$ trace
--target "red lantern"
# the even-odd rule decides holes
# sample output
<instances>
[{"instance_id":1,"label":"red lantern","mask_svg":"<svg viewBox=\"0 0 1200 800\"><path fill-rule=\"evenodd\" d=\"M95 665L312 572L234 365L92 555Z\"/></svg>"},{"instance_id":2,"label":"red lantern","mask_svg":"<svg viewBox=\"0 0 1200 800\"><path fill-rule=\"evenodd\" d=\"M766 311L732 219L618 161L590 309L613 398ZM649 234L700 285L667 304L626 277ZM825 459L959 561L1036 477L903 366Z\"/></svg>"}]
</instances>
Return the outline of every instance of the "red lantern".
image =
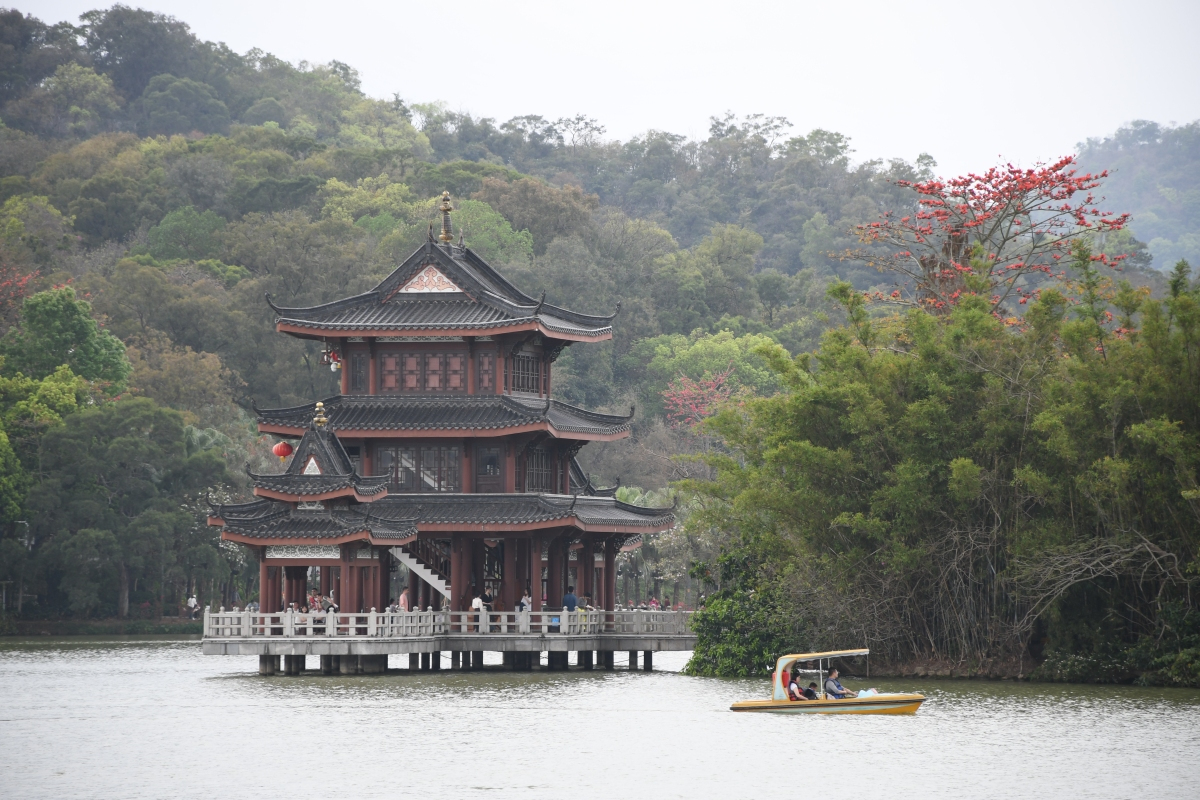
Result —
<instances>
[{"instance_id":1,"label":"red lantern","mask_svg":"<svg viewBox=\"0 0 1200 800\"><path fill-rule=\"evenodd\" d=\"M294 452L293 448L287 441L280 441L272 448L272 452L279 457L282 462Z\"/></svg>"}]
</instances>

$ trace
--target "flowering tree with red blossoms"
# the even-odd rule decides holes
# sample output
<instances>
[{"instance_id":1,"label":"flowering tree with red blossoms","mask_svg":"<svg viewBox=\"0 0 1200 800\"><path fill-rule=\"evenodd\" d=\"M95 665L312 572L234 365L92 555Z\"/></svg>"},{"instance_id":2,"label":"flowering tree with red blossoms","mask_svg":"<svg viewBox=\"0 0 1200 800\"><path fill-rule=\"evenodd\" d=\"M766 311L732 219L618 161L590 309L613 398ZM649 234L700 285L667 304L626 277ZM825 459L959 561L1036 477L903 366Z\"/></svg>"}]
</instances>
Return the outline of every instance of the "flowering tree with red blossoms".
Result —
<instances>
[{"instance_id":1,"label":"flowering tree with red blossoms","mask_svg":"<svg viewBox=\"0 0 1200 800\"><path fill-rule=\"evenodd\" d=\"M15 322L20 310L21 305L28 293L30 286L30 282L38 276L38 271L27 272L23 269L10 261L4 254L0 252L0 329L6 330Z\"/></svg>"},{"instance_id":2,"label":"flowering tree with red blossoms","mask_svg":"<svg viewBox=\"0 0 1200 800\"><path fill-rule=\"evenodd\" d=\"M671 425L677 427L684 426L693 430L705 419L715 413L721 405L730 400L734 393L734 386L727 382L734 369L732 365L727 369L714 375L709 375L699 380L694 380L682 374L668 385L667 389L662 392L666 414Z\"/></svg>"},{"instance_id":3,"label":"flowering tree with red blossoms","mask_svg":"<svg viewBox=\"0 0 1200 800\"><path fill-rule=\"evenodd\" d=\"M1063 277L1057 263L1068 255L1072 240L1090 234L1118 230L1126 224L1130 215L1100 211L1094 193L1108 173L1076 175L1074 156L1067 156L1052 164L1023 169L1008 165L948 180L939 179L920 182L898 181L918 194L915 212L899 217L890 212L875 222L857 227L862 242L884 250L884 255L855 255L880 270L894 271L905 277L906 298L900 290L892 292L889 300L922 306L939 313L947 312L965 294L987 294L996 313L1015 294L1023 299L1045 281Z\"/></svg>"}]
</instances>

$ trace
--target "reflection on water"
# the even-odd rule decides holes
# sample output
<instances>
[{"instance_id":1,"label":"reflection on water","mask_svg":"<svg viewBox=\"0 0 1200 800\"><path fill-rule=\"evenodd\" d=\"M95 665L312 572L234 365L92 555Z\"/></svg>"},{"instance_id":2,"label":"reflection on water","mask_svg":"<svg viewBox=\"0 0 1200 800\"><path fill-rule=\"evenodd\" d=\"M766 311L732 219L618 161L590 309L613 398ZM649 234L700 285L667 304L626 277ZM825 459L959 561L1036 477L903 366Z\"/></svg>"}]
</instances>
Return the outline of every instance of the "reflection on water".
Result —
<instances>
[{"instance_id":1,"label":"reflection on water","mask_svg":"<svg viewBox=\"0 0 1200 800\"><path fill-rule=\"evenodd\" d=\"M766 695L766 680L698 679L677 674L688 654L656 653L655 672L433 673L346 677L257 677L255 657L202 657L198 641L6 640L0 646L0 797L413 797L519 796L525 798L763 798L768 796L925 798L1006 797L1200 797L1200 691L954 681L871 682L882 689L923 691L930 699L915 717L826 717L732 714L731 701Z\"/></svg>"}]
</instances>

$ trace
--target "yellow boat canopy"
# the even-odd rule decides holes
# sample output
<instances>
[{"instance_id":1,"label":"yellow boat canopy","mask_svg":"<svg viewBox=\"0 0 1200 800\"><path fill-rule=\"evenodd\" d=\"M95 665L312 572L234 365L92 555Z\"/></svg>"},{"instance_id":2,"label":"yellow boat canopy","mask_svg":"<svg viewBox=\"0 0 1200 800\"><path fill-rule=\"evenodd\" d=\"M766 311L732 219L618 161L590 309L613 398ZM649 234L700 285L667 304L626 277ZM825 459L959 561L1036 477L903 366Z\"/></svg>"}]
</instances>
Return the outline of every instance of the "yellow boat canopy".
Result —
<instances>
[{"instance_id":1,"label":"yellow boat canopy","mask_svg":"<svg viewBox=\"0 0 1200 800\"><path fill-rule=\"evenodd\" d=\"M778 658L775 672L773 676L772 699L777 700L784 700L788 699L786 687L782 683L782 673L784 666L798 661L802 662L843 657L869 655L869 649L860 649L784 655ZM824 669L822 664L820 671L824 676Z\"/></svg>"},{"instance_id":2,"label":"yellow boat canopy","mask_svg":"<svg viewBox=\"0 0 1200 800\"><path fill-rule=\"evenodd\" d=\"M795 660L806 661L820 659L842 657L865 655L869 655L869 649L862 649L821 652L817 653L791 654L780 657L779 661L788 660Z\"/></svg>"}]
</instances>

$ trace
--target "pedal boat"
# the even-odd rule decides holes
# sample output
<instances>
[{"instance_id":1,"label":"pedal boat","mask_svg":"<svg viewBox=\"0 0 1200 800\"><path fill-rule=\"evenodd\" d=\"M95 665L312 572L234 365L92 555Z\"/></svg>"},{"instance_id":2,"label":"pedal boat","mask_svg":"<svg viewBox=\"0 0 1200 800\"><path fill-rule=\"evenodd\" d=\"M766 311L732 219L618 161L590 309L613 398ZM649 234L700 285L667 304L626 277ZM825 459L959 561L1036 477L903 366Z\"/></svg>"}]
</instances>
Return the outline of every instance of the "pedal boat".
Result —
<instances>
[{"instance_id":1,"label":"pedal boat","mask_svg":"<svg viewBox=\"0 0 1200 800\"><path fill-rule=\"evenodd\" d=\"M836 699L828 697L822 690L818 695L819 699L795 701L789 699L786 687L793 674L818 675L817 685L824 688L828 662L835 658L869 655L869 649L785 655L778 659L775 671L771 674L773 690L772 699L739 701L732 704L729 710L742 712L749 711L794 714L915 714L926 698L920 694L896 693L878 694L863 698ZM816 669L799 667L806 662L816 662Z\"/></svg>"}]
</instances>

